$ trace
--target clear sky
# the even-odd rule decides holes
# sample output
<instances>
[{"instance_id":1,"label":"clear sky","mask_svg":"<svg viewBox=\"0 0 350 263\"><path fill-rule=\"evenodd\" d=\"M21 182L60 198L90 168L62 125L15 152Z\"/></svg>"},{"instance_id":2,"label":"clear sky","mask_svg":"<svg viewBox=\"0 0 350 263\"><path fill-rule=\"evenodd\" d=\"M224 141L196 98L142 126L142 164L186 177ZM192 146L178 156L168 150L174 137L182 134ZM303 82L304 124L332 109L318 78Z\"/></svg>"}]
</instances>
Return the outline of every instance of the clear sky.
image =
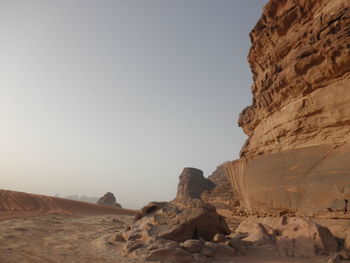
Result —
<instances>
[{"instance_id":1,"label":"clear sky","mask_svg":"<svg viewBox=\"0 0 350 263\"><path fill-rule=\"evenodd\" d=\"M170 200L175 196L179 175L184 167L189 166L202 169L207 177L221 162L236 159L246 137L237 125L238 115L243 108L251 103L251 92L252 76L246 59L250 46L249 33L259 18L266 0L54 0L0 0L0 188L4 189L51 195L58 193L62 196L72 194L99 196L108 191L115 193L118 202L127 207L137 208L153 200Z\"/></svg>"}]
</instances>

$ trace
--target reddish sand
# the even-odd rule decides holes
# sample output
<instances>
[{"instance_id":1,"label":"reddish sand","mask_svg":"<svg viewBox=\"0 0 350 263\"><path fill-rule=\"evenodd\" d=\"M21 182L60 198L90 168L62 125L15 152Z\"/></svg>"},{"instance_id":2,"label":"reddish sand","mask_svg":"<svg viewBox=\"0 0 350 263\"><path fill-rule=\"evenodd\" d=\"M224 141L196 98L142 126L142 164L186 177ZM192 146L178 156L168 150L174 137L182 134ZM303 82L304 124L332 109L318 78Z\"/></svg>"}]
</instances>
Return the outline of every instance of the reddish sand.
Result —
<instances>
[{"instance_id":1,"label":"reddish sand","mask_svg":"<svg viewBox=\"0 0 350 263\"><path fill-rule=\"evenodd\" d=\"M132 215L136 214L136 211L132 210L102 206L94 204L78 201L54 197L12 191L2 190L0 188L0 221L13 218L18 218L34 216L45 214L78 215L76 214L87 215L101 215L105 214L116 215Z\"/></svg>"}]
</instances>

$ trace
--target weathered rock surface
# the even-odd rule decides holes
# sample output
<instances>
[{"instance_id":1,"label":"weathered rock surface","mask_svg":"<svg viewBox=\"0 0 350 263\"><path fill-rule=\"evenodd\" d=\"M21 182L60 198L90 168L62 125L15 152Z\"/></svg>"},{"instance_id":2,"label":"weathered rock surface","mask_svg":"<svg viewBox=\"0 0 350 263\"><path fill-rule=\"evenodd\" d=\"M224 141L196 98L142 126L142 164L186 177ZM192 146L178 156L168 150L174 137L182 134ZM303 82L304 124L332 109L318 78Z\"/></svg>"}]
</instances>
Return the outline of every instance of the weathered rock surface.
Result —
<instances>
[{"instance_id":1,"label":"weathered rock surface","mask_svg":"<svg viewBox=\"0 0 350 263\"><path fill-rule=\"evenodd\" d=\"M231 163L227 169L233 189L240 200L240 204L245 213L262 215L277 214L296 214L304 216L341 217L349 218L350 178L350 84L350 2L346 0L270 0L265 7L261 18L251 33L252 46L249 55L249 61L253 74L254 83L252 87L253 99L252 105L243 110L239 118L239 124L249 137L241 151L241 159Z\"/></svg>"},{"instance_id":2,"label":"weathered rock surface","mask_svg":"<svg viewBox=\"0 0 350 263\"><path fill-rule=\"evenodd\" d=\"M117 204L116 199L113 193L109 192L108 191L105 195L100 198L97 202L97 204L105 206L115 207L118 208L122 208L122 207L118 202Z\"/></svg>"},{"instance_id":3,"label":"weathered rock surface","mask_svg":"<svg viewBox=\"0 0 350 263\"><path fill-rule=\"evenodd\" d=\"M322 226L309 219L297 218L285 218L285 220L276 220L273 218L270 220L257 220L257 218L250 218L245 221L236 229L236 233L242 233L246 235L246 237L243 236L242 241L248 241L253 243L253 246L270 245L275 245L279 255L297 257L313 257L321 252L326 253L333 252L337 252L339 248L338 242L327 227ZM343 253L345 258L346 251Z\"/></svg>"},{"instance_id":4,"label":"weathered rock surface","mask_svg":"<svg viewBox=\"0 0 350 263\"><path fill-rule=\"evenodd\" d=\"M186 167L183 171L179 177L179 181L176 198L177 201L192 199L200 199L203 192L208 190L209 191L213 189L215 185L212 181L208 179L203 176L203 172L199 169Z\"/></svg>"}]
</instances>

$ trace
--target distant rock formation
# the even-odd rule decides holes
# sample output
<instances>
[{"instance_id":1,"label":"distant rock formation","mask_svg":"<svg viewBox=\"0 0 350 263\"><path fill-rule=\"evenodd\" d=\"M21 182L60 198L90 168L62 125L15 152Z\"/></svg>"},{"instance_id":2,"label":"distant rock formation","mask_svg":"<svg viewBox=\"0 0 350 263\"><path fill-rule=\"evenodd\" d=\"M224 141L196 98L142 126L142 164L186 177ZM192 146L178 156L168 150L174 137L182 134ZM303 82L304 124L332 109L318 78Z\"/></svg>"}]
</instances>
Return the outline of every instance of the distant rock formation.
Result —
<instances>
[{"instance_id":1,"label":"distant rock formation","mask_svg":"<svg viewBox=\"0 0 350 263\"><path fill-rule=\"evenodd\" d=\"M200 199L203 192L208 190L212 190L215 186L213 182L203 176L203 172L200 170L195 168L191 168L187 167L188 168L184 168L179 178L179 182L177 191L176 200L178 201L182 200L195 199Z\"/></svg>"},{"instance_id":2,"label":"distant rock formation","mask_svg":"<svg viewBox=\"0 0 350 263\"><path fill-rule=\"evenodd\" d=\"M327 0L270 0L264 8L262 16L250 35L252 44L249 54L249 61L252 70L254 83L252 87L253 104L242 111L238 123L249 137L241 151L241 159L232 162L227 169L233 189L238 195L242 209L248 214L266 215L289 214L318 217L337 217L350 218L350 77L350 1L346 0L331 1Z\"/></svg>"},{"instance_id":3,"label":"distant rock formation","mask_svg":"<svg viewBox=\"0 0 350 263\"><path fill-rule=\"evenodd\" d=\"M235 205L235 196L231 188L231 186L227 178L225 165L229 165L229 162L225 162L217 167L217 169L207 178L215 184L215 186L213 189L204 191L201 195L202 200L213 205L214 206L219 209L234 209Z\"/></svg>"},{"instance_id":4,"label":"distant rock formation","mask_svg":"<svg viewBox=\"0 0 350 263\"><path fill-rule=\"evenodd\" d=\"M116 199L113 193L109 192L108 191L105 195L100 198L97 202L98 205L108 206L118 208L122 208L122 207L118 202L117 204Z\"/></svg>"}]
</instances>

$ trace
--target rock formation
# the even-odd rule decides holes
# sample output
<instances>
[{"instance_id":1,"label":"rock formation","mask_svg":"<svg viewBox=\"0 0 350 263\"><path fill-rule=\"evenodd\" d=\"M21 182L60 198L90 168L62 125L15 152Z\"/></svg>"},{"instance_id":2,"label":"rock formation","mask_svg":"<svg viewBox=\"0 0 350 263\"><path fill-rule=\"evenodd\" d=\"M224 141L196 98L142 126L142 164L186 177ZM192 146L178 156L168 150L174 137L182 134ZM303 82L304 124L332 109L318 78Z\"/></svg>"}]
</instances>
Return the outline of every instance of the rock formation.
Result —
<instances>
[{"instance_id":1,"label":"rock formation","mask_svg":"<svg viewBox=\"0 0 350 263\"><path fill-rule=\"evenodd\" d=\"M234 209L235 203L235 197L231 188L231 186L227 178L225 166L230 163L229 162L219 165L217 168L208 178L211 181L216 185L213 189L205 191L201 194L201 199L206 202L211 204L218 209Z\"/></svg>"},{"instance_id":2,"label":"rock formation","mask_svg":"<svg viewBox=\"0 0 350 263\"><path fill-rule=\"evenodd\" d=\"M117 204L116 199L113 193L109 192L108 191L105 195L100 198L97 202L98 205L108 206L118 208L122 208L122 207L118 202Z\"/></svg>"},{"instance_id":3,"label":"rock formation","mask_svg":"<svg viewBox=\"0 0 350 263\"><path fill-rule=\"evenodd\" d=\"M183 171L179 177L179 181L177 193L176 198L177 201L192 199L200 199L201 195L204 191L213 189L216 185L211 181L203 176L203 172L201 170L194 168L190 168L188 167L183 169Z\"/></svg>"},{"instance_id":4,"label":"rock formation","mask_svg":"<svg viewBox=\"0 0 350 263\"><path fill-rule=\"evenodd\" d=\"M281 217L278 222L275 222L267 220L263 223L258 221L257 218L249 218L241 223L241 224L236 230L235 236L241 237L243 241L251 242L253 246L262 246L269 245L275 247L279 254L284 256L303 257L311 258L319 254L327 254L337 252L339 248L338 242L329 229L316 223L312 220L294 217L294 218Z\"/></svg>"},{"instance_id":5,"label":"rock formation","mask_svg":"<svg viewBox=\"0 0 350 263\"><path fill-rule=\"evenodd\" d=\"M204 262L196 258L203 258L217 256L223 256L223 251L231 256L236 255L236 250L227 245L213 248L216 245L211 242L216 234L229 235L230 231L223 217L217 213L215 207L206 203L199 199L190 199L179 202L175 201L171 202L152 202L140 210L135 218L135 222L124 231L121 239L118 235L114 240L126 240L122 250L125 256L134 256L138 258L142 258L149 261L156 260L163 262Z\"/></svg>"},{"instance_id":6,"label":"rock formation","mask_svg":"<svg viewBox=\"0 0 350 263\"><path fill-rule=\"evenodd\" d=\"M252 105L242 111L238 123L249 137L241 151L241 158L230 163L227 167L230 182L240 201L241 208L248 214L268 215L283 214L295 214L303 216L326 217L339 217L350 218L350 138L350 2L346 0L270 0L264 8L262 16L250 35L252 43L248 58L252 70L254 83L252 87L253 99Z\"/></svg>"}]
</instances>

